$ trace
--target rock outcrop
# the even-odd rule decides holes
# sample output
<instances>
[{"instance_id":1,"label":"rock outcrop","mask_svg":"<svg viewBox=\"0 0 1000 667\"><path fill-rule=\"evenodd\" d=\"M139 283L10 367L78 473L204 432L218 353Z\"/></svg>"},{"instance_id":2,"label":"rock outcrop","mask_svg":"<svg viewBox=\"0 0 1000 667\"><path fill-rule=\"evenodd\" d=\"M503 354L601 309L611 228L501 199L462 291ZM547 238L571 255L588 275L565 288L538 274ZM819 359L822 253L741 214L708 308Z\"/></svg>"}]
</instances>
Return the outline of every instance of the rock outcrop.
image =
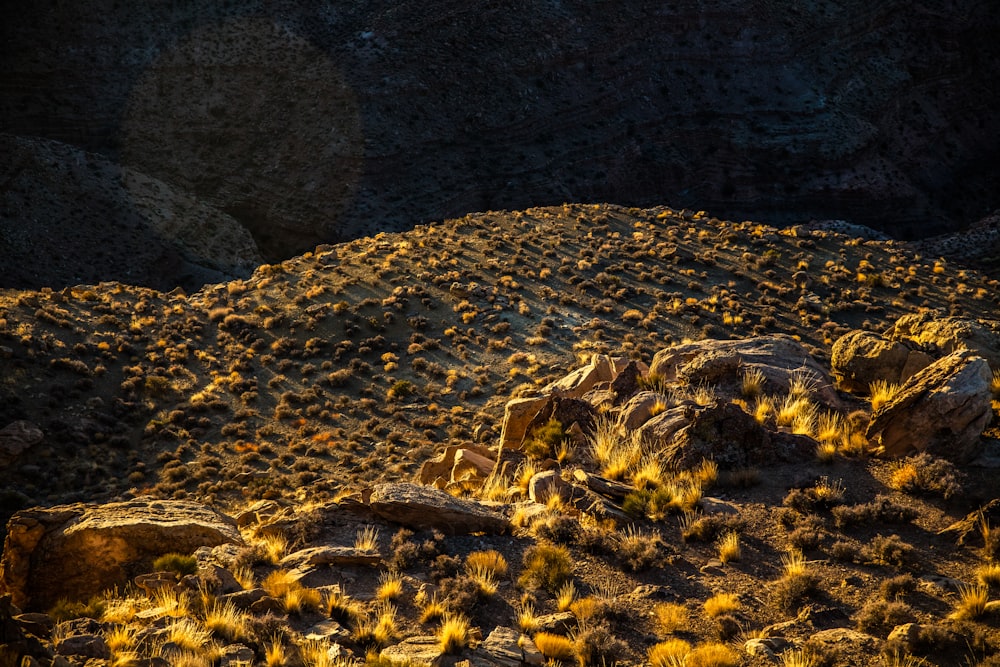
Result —
<instances>
[{"instance_id":1,"label":"rock outcrop","mask_svg":"<svg viewBox=\"0 0 1000 667\"><path fill-rule=\"evenodd\" d=\"M982 452L981 433L991 418L990 369L985 359L968 350L959 350L940 359L908 379L894 396L874 412L867 430L867 437L876 442L885 455L896 457L923 451L960 463L966 463Z\"/></svg>"},{"instance_id":2,"label":"rock outcrop","mask_svg":"<svg viewBox=\"0 0 1000 667\"><path fill-rule=\"evenodd\" d=\"M203 505L188 501L164 500L159 501L138 501L100 505L73 505L31 509L18 512L9 520L0 571L0 593L11 593L13 603L24 609L47 609L60 598L85 599L109 588L126 584L135 574L148 571L152 560L167 552L190 553L200 547L243 542L233 520Z\"/></svg>"},{"instance_id":3,"label":"rock outcrop","mask_svg":"<svg viewBox=\"0 0 1000 667\"><path fill-rule=\"evenodd\" d=\"M936 316L932 313L920 313L903 316L896 321L889 335L894 340L909 341L935 350L944 355L960 350L970 350L987 361L990 367L995 370L1000 370L1000 321L996 320Z\"/></svg>"},{"instance_id":4,"label":"rock outcrop","mask_svg":"<svg viewBox=\"0 0 1000 667\"><path fill-rule=\"evenodd\" d=\"M814 398L828 407L835 408L842 404L834 389L828 372L813 359L811 355L800 343L789 336L774 334L762 337L734 340L719 340L709 339L669 347L657 352L649 368L650 376L694 386L709 385L728 395L738 395L743 373L754 369L760 371L764 379L763 392L777 394L787 393L794 379L806 385Z\"/></svg>"},{"instance_id":5,"label":"rock outcrop","mask_svg":"<svg viewBox=\"0 0 1000 667\"><path fill-rule=\"evenodd\" d=\"M896 384L906 379L931 363L935 359L921 349L914 349L898 340L890 340L878 334L862 330L855 330L839 338L833 345L831 361L832 372L840 388L851 393L866 395L874 383L879 381Z\"/></svg>"},{"instance_id":6,"label":"rock outcrop","mask_svg":"<svg viewBox=\"0 0 1000 667\"><path fill-rule=\"evenodd\" d=\"M485 504L454 497L441 490L409 483L386 483L376 485L372 490L369 503L374 514L385 520L418 529L437 529L448 534L463 534L480 532L503 533L509 528L509 521L501 512Z\"/></svg>"}]
</instances>

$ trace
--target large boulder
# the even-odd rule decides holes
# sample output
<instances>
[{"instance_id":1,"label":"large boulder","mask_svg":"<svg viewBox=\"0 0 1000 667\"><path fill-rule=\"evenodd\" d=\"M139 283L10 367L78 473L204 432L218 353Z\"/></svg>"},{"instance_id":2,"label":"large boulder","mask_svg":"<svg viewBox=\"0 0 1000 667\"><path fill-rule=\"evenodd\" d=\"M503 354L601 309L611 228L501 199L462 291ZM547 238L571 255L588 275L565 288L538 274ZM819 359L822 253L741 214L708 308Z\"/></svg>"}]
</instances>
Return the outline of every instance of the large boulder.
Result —
<instances>
[{"instance_id":1,"label":"large boulder","mask_svg":"<svg viewBox=\"0 0 1000 667\"><path fill-rule=\"evenodd\" d=\"M47 508L34 508L18 512L9 520L0 570L0 593L10 593L15 605L24 609L49 609L59 598L84 599L110 588L124 585L136 575L149 570L154 559L168 552L190 553L203 546L243 542L234 520L198 503L173 500L124 502L101 505L80 504Z\"/></svg>"},{"instance_id":2,"label":"large boulder","mask_svg":"<svg viewBox=\"0 0 1000 667\"><path fill-rule=\"evenodd\" d=\"M509 521L502 513L492 506L474 501L458 498L438 489L410 483L383 483L375 486L370 494L369 504L372 511L378 517L409 527L419 529L438 529L448 534L466 534L479 532L502 533L509 529Z\"/></svg>"},{"instance_id":3,"label":"large boulder","mask_svg":"<svg viewBox=\"0 0 1000 667\"><path fill-rule=\"evenodd\" d=\"M712 385L725 395L738 395L743 374L752 369L759 370L764 378L763 392L775 394L787 393L794 379L804 381L809 387L813 398L827 407L839 409L842 404L825 369L815 361L803 345L788 335L775 334L753 338L734 340L705 340L671 346L655 353L648 375L670 382L679 382L690 385Z\"/></svg>"},{"instance_id":4,"label":"large boulder","mask_svg":"<svg viewBox=\"0 0 1000 667\"><path fill-rule=\"evenodd\" d=\"M996 320L953 317L937 317L932 313L907 314L898 319L889 335L894 340L911 341L919 345L935 348L943 356L958 350L969 350L984 358L992 369L1000 369L1000 321Z\"/></svg>"},{"instance_id":5,"label":"large boulder","mask_svg":"<svg viewBox=\"0 0 1000 667\"><path fill-rule=\"evenodd\" d=\"M444 489L453 484L477 480L483 480L490 475L495 465L495 455L487 448L473 445L457 446L453 445L448 447L439 455L425 462L422 466L418 477L421 484L429 485Z\"/></svg>"},{"instance_id":6,"label":"large boulder","mask_svg":"<svg viewBox=\"0 0 1000 667\"><path fill-rule=\"evenodd\" d=\"M832 348L831 367L839 388L852 393L867 394L873 383L880 381L891 383L897 383L930 364L934 359L920 349L913 349L897 340L889 340L876 333L863 330L854 330L837 339Z\"/></svg>"},{"instance_id":7,"label":"large boulder","mask_svg":"<svg viewBox=\"0 0 1000 667\"><path fill-rule=\"evenodd\" d=\"M907 380L896 395L873 413L867 432L868 438L876 442L886 456L897 457L924 451L961 463L967 462L981 453L983 444L980 436L991 418L990 369L985 359L968 350L959 350L940 359Z\"/></svg>"}]
</instances>

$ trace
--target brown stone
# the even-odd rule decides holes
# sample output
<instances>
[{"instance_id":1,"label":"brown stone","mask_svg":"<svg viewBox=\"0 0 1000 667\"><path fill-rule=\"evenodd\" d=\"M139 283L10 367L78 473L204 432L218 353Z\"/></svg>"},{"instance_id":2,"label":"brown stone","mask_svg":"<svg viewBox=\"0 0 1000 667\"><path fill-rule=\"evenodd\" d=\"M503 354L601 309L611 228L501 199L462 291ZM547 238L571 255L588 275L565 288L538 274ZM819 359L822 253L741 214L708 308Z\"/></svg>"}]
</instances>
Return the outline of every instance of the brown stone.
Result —
<instances>
[{"instance_id":1,"label":"brown stone","mask_svg":"<svg viewBox=\"0 0 1000 667\"><path fill-rule=\"evenodd\" d=\"M898 383L909 358L910 350L907 346L897 341L889 340L875 333L862 330L855 330L844 335L835 342L832 349L831 367L839 387L845 391L867 395L873 383L880 381Z\"/></svg>"},{"instance_id":2,"label":"brown stone","mask_svg":"<svg viewBox=\"0 0 1000 667\"><path fill-rule=\"evenodd\" d=\"M128 583L130 571L148 571L154 559L168 552L190 553L202 546L212 546L227 542L242 544L242 539L233 520L203 505L188 501L163 500L159 501L136 501L103 505L75 505L31 509L18 512L9 520L3 556L0 566L0 589L11 594L20 608L47 609L60 598L84 599L116 586Z\"/></svg>"},{"instance_id":3,"label":"brown stone","mask_svg":"<svg viewBox=\"0 0 1000 667\"><path fill-rule=\"evenodd\" d=\"M382 483L373 488L370 500L370 508L379 517L408 527L420 529L438 529L449 534L463 534L479 532L504 533L509 527L509 521L496 509L486 504L454 497L441 490L409 483Z\"/></svg>"},{"instance_id":4,"label":"brown stone","mask_svg":"<svg viewBox=\"0 0 1000 667\"><path fill-rule=\"evenodd\" d=\"M924 451L964 464L982 452L981 434L992 417L990 386L992 374L986 361L968 350L960 350L940 359L907 380L896 394L873 414L867 432L868 438L875 441L886 456L897 457Z\"/></svg>"},{"instance_id":5,"label":"brown stone","mask_svg":"<svg viewBox=\"0 0 1000 667\"><path fill-rule=\"evenodd\" d=\"M985 359L992 369L1000 369L1000 320L956 317L939 317L932 313L907 314L898 319L889 335L894 340L911 341L919 345L936 349L940 355L947 355L959 350L968 350Z\"/></svg>"}]
</instances>

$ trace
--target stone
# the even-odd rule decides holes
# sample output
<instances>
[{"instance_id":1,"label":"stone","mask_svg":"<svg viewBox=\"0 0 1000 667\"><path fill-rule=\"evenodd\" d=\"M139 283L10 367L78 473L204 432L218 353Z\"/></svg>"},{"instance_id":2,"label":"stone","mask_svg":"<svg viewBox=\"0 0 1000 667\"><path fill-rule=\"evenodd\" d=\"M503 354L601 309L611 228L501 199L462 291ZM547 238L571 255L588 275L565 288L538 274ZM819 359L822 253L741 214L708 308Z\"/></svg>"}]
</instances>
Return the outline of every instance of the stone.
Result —
<instances>
[{"instance_id":1,"label":"stone","mask_svg":"<svg viewBox=\"0 0 1000 667\"><path fill-rule=\"evenodd\" d=\"M501 448L520 448L526 434L527 428L540 409L548 403L550 396L544 395L542 396L514 398L506 403L503 424L501 434Z\"/></svg>"},{"instance_id":2,"label":"stone","mask_svg":"<svg viewBox=\"0 0 1000 667\"><path fill-rule=\"evenodd\" d=\"M746 641L744 645L744 652L753 657L760 656L768 658L774 658L776 654L781 652L787 648L790 643L785 639L781 637L766 637L764 638L756 638Z\"/></svg>"},{"instance_id":3,"label":"stone","mask_svg":"<svg viewBox=\"0 0 1000 667\"><path fill-rule=\"evenodd\" d=\"M55 622L50 615L42 613L30 613L15 614L14 619L25 633L29 633L41 639L49 639L54 628Z\"/></svg>"},{"instance_id":4,"label":"stone","mask_svg":"<svg viewBox=\"0 0 1000 667\"><path fill-rule=\"evenodd\" d=\"M986 360L967 350L960 350L943 357L905 381L897 393L873 414L865 435L877 444L884 456L899 457L924 451L959 463L966 463L976 457L983 449L981 434L992 417L990 385L992 374Z\"/></svg>"},{"instance_id":5,"label":"stone","mask_svg":"<svg viewBox=\"0 0 1000 667\"><path fill-rule=\"evenodd\" d=\"M566 635L575 629L577 625L576 617L570 612L558 612L550 614L542 615L536 617L539 630L552 633Z\"/></svg>"},{"instance_id":6,"label":"stone","mask_svg":"<svg viewBox=\"0 0 1000 667\"><path fill-rule=\"evenodd\" d=\"M543 664L544 659L527 637L510 628L498 625L486 638L474 652L473 664L492 665L499 667L523 667L523 665L539 665Z\"/></svg>"},{"instance_id":7,"label":"stone","mask_svg":"<svg viewBox=\"0 0 1000 667\"><path fill-rule=\"evenodd\" d=\"M733 469L800 456L797 452L781 451L774 446L771 434L758 424L754 419L735 404L726 402L705 406L684 406L674 410L683 410L686 423L674 431L668 441L659 443L659 456L668 467L676 469L689 469L697 466L704 460L716 461L720 469Z\"/></svg>"},{"instance_id":8,"label":"stone","mask_svg":"<svg viewBox=\"0 0 1000 667\"><path fill-rule=\"evenodd\" d=\"M310 547L296 551L283 557L279 563L282 568L306 568L318 566L350 567L357 566L377 566L382 564L382 556L376 551L368 551L358 550L353 547L331 546Z\"/></svg>"},{"instance_id":9,"label":"stone","mask_svg":"<svg viewBox=\"0 0 1000 667\"><path fill-rule=\"evenodd\" d=\"M478 478L485 479L492 471L495 464L495 459L488 448L476 446L453 446L448 447L439 455L425 462L422 466L418 476L419 483L442 489L447 487L451 483Z\"/></svg>"},{"instance_id":10,"label":"stone","mask_svg":"<svg viewBox=\"0 0 1000 667\"><path fill-rule=\"evenodd\" d=\"M629 360L623 369L615 374L615 376L611 383L610 389L616 396L616 404L625 401L639 390L639 381L644 375L637 362L633 360Z\"/></svg>"},{"instance_id":11,"label":"stone","mask_svg":"<svg viewBox=\"0 0 1000 667\"><path fill-rule=\"evenodd\" d=\"M380 657L394 665L430 666L434 667L440 664L442 656L439 639L432 636L419 636L406 639L398 644L384 648L380 653Z\"/></svg>"},{"instance_id":12,"label":"stone","mask_svg":"<svg viewBox=\"0 0 1000 667\"><path fill-rule=\"evenodd\" d=\"M525 438L530 438L535 430L542 427L553 419L557 421L562 425L564 433L573 429L574 424L585 434L593 433L597 413L596 409L586 400L574 398L569 398L556 394L551 397L538 411L526 427Z\"/></svg>"},{"instance_id":13,"label":"stone","mask_svg":"<svg viewBox=\"0 0 1000 667\"><path fill-rule=\"evenodd\" d=\"M69 636L55 643L55 650L57 654L65 656L76 656L87 658L109 659L110 651L103 637L93 634Z\"/></svg>"},{"instance_id":14,"label":"stone","mask_svg":"<svg viewBox=\"0 0 1000 667\"><path fill-rule=\"evenodd\" d=\"M887 339L876 333L863 330L854 330L840 337L833 345L831 357L831 368L839 388L852 393L867 395L872 385L879 381L894 383L899 382L911 350L901 342Z\"/></svg>"},{"instance_id":15,"label":"stone","mask_svg":"<svg viewBox=\"0 0 1000 667\"><path fill-rule=\"evenodd\" d=\"M0 571L0 592L10 593L15 604L23 609L48 609L60 598L86 599L110 588L123 586L130 581L130 573L150 571L152 561L167 552L190 553L202 546L212 546L227 542L242 544L242 538L233 520L208 507L194 502L177 500L137 501L101 505L67 505L18 511L9 521Z\"/></svg>"},{"instance_id":16,"label":"stone","mask_svg":"<svg viewBox=\"0 0 1000 667\"><path fill-rule=\"evenodd\" d=\"M509 520L492 506L470 500L457 498L439 490L410 483L383 483L375 486L372 491L369 504L374 514L384 519L415 529L438 529L449 534L464 534L480 532L491 533L502 533L509 529Z\"/></svg>"},{"instance_id":17,"label":"stone","mask_svg":"<svg viewBox=\"0 0 1000 667\"><path fill-rule=\"evenodd\" d=\"M829 408L840 409L844 406L833 386L831 378L825 369L815 361L803 345L788 335L774 334L747 339L729 340L705 340L671 346L655 353L648 375L670 382L682 382L691 386L714 385L718 391L727 396L739 396L743 374L750 369L758 369L764 377L763 392L777 395L786 394L793 379L804 379L810 387L810 393L813 399Z\"/></svg>"},{"instance_id":18,"label":"stone","mask_svg":"<svg viewBox=\"0 0 1000 667\"><path fill-rule=\"evenodd\" d=\"M650 391L641 391L630 397L621 408L618 422L626 432L633 431L639 428L654 416L654 412L660 407L664 409L675 405L670 399L656 392Z\"/></svg>"},{"instance_id":19,"label":"stone","mask_svg":"<svg viewBox=\"0 0 1000 667\"><path fill-rule=\"evenodd\" d=\"M274 519L287 505L272 499L264 499L255 502L238 514L235 518L237 525L242 528L255 524L261 524L266 523Z\"/></svg>"},{"instance_id":20,"label":"stone","mask_svg":"<svg viewBox=\"0 0 1000 667\"><path fill-rule=\"evenodd\" d=\"M848 653L859 653L865 655L876 655L882 643L880 639L868 634L848 628L839 627L815 632L810 636L810 641L826 648L834 650L841 649Z\"/></svg>"},{"instance_id":21,"label":"stone","mask_svg":"<svg viewBox=\"0 0 1000 667\"><path fill-rule=\"evenodd\" d=\"M968 350L985 359L992 369L1000 369L1000 321L991 319L978 319L958 317L940 317L932 313L919 313L901 316L888 334L894 340L910 341L919 345L932 348L942 355L947 355L959 350Z\"/></svg>"},{"instance_id":22,"label":"stone","mask_svg":"<svg viewBox=\"0 0 1000 667\"><path fill-rule=\"evenodd\" d=\"M332 619L327 619L308 628L304 633L307 640L327 640L346 639L350 637L350 632L336 621Z\"/></svg>"},{"instance_id":23,"label":"stone","mask_svg":"<svg viewBox=\"0 0 1000 667\"><path fill-rule=\"evenodd\" d=\"M528 489L529 497L531 501L545 505L551 496L559 496L565 500L569 498L571 491L570 485L563 481L557 470L549 470L534 474L529 482Z\"/></svg>"},{"instance_id":24,"label":"stone","mask_svg":"<svg viewBox=\"0 0 1000 667\"><path fill-rule=\"evenodd\" d=\"M20 420L11 423L0 429L0 468L6 468L16 461L21 454L30 448L40 443L44 437L43 432L34 424L25 420Z\"/></svg>"},{"instance_id":25,"label":"stone","mask_svg":"<svg viewBox=\"0 0 1000 667\"><path fill-rule=\"evenodd\" d=\"M164 589L175 592L181 591L181 587L178 582L176 574L172 572L154 572L138 575L133 579L133 583L144 592L151 597L161 590Z\"/></svg>"},{"instance_id":26,"label":"stone","mask_svg":"<svg viewBox=\"0 0 1000 667\"><path fill-rule=\"evenodd\" d=\"M244 610L248 610L252 608L253 604L266 596L266 592L262 589L256 588L257 589L244 590L233 593L222 595L219 598L222 603L232 603L237 609Z\"/></svg>"},{"instance_id":27,"label":"stone","mask_svg":"<svg viewBox=\"0 0 1000 667\"><path fill-rule=\"evenodd\" d=\"M601 382L611 382L615 379L613 361L606 355L594 354L588 365L574 370L562 378L551 383L541 390L545 394L556 394L572 398L581 398Z\"/></svg>"},{"instance_id":28,"label":"stone","mask_svg":"<svg viewBox=\"0 0 1000 667\"><path fill-rule=\"evenodd\" d=\"M248 667L254 663L255 654L253 650L244 644L231 644L222 648L218 663L219 667Z\"/></svg>"}]
</instances>

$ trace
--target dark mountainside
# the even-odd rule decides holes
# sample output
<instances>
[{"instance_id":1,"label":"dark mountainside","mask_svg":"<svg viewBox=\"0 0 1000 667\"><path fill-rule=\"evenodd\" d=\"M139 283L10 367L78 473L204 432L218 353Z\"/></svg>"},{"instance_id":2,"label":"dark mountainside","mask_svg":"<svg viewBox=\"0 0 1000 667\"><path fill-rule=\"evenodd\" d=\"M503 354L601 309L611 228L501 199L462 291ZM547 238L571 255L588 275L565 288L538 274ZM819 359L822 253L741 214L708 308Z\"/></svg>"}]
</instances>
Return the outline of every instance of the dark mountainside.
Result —
<instances>
[{"instance_id":1,"label":"dark mountainside","mask_svg":"<svg viewBox=\"0 0 1000 667\"><path fill-rule=\"evenodd\" d=\"M165 289L248 275L250 266L293 256L322 244L483 210L584 201L706 209L716 216L788 224L816 219L841 219L874 227L906 240L965 229L997 209L1000 73L1000 21L992 2L722 2L707 10L704 3L617 2L612 12L601 2L435 2L142 2L32 3L10 11L0 28L0 130L6 159L0 169L0 255L3 287L58 286L115 279Z\"/></svg>"}]
</instances>

